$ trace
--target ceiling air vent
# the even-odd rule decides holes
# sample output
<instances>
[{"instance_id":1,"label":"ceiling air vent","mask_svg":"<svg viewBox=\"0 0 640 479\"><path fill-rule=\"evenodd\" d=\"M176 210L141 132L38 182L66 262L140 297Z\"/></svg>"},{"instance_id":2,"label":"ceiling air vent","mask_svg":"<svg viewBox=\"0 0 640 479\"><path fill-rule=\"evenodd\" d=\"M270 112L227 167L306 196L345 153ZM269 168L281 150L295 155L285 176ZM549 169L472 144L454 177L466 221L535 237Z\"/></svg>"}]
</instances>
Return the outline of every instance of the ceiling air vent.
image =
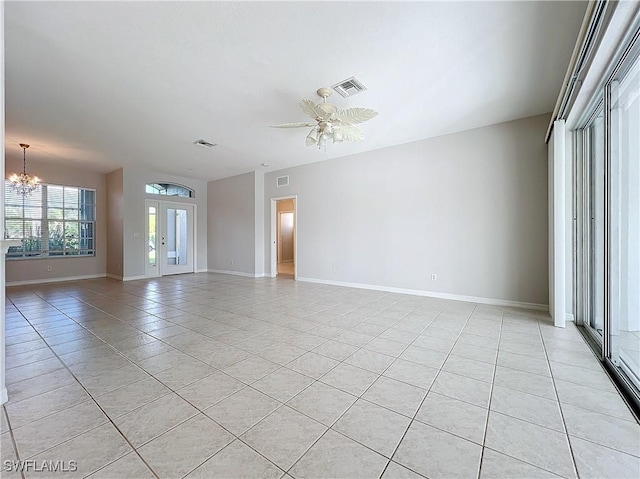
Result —
<instances>
[{"instance_id":1,"label":"ceiling air vent","mask_svg":"<svg viewBox=\"0 0 640 479\"><path fill-rule=\"evenodd\" d=\"M349 97L366 90L366 87L361 83L354 77L349 78L331 87L339 94L344 97Z\"/></svg>"},{"instance_id":2,"label":"ceiling air vent","mask_svg":"<svg viewBox=\"0 0 640 479\"><path fill-rule=\"evenodd\" d=\"M195 145L207 148L211 148L215 146L217 146L217 144L209 142L203 139L200 139L193 142Z\"/></svg>"},{"instance_id":3,"label":"ceiling air vent","mask_svg":"<svg viewBox=\"0 0 640 479\"><path fill-rule=\"evenodd\" d=\"M289 177L288 175L286 176L277 177L277 179L276 183L277 187L284 187L289 186Z\"/></svg>"}]
</instances>

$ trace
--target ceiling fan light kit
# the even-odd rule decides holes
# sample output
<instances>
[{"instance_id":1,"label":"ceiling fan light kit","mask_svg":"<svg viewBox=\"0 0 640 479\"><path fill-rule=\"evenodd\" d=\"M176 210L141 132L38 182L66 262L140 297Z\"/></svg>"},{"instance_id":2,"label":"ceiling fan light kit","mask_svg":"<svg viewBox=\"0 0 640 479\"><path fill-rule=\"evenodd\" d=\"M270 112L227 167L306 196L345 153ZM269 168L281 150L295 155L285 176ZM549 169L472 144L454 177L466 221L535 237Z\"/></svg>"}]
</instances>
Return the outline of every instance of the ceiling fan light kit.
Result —
<instances>
[{"instance_id":1,"label":"ceiling fan light kit","mask_svg":"<svg viewBox=\"0 0 640 479\"><path fill-rule=\"evenodd\" d=\"M379 114L375 111L367 108L351 108L344 110L338 110L337 106L325 101L332 93L331 88L324 87L317 89L317 94L323 99L322 103L317 104L311 99L301 99L300 106L305 113L314 119L316 123L308 122L290 123L273 126L275 128L290 128L313 127L306 138L306 146L316 145L320 148L330 140L334 143L345 141L359 142L365 140L364 132L355 125L370 120Z\"/></svg>"}]
</instances>

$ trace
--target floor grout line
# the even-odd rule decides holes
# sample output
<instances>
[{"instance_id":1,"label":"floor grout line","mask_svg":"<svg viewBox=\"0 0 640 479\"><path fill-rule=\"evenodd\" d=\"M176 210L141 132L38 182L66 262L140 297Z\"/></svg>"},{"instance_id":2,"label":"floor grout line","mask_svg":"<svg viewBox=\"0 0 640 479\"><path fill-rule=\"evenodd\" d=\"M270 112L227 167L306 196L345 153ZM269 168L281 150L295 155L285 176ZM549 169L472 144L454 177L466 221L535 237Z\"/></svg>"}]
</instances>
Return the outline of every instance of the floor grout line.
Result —
<instances>
[{"instance_id":1,"label":"floor grout line","mask_svg":"<svg viewBox=\"0 0 640 479\"><path fill-rule=\"evenodd\" d=\"M405 381L389 378L412 386L426 390L418 407L412 417L411 416L408 425L392 453L387 459L382 475L389 466L398 450L411 425L416 421L421 422L416 417L449 358L456 355L451 352L458 344L467 344L467 347L484 348L480 345L468 344L460 341L464 332L483 338L473 331L464 331L472 318L479 305L475 305L458 331L452 346L447 353L434 349L431 351L437 351L446 355L439 367L434 367L411 359L399 358L409 348L413 346L431 350L429 347L419 346L414 344L429 326L440 327L439 322L438 325L433 325L446 311L446 309L442 309L431 319L409 343L404 340L380 338L381 335L394 328L397 323L409 316L414 311L419 307L413 302L406 302L400 310L407 308L403 315L390 322L393 317L389 316L390 321L381 321L386 324L378 324L366 320L387 310L397 311L394 306L402 304L404 297L392 293L377 294L373 299L362 299L366 297L365 293L360 295L341 294L337 300L329 292L329 289L321 286L306 290L303 297L296 296L298 294L297 290L288 289L286 293L281 293L286 288L263 289L258 301L250 302L242 299L243 293L238 293L238 285L254 284L242 280L234 281L233 283L221 282L228 287L222 289L233 293L231 296L234 301L226 301L218 307L211 307L213 311L226 313L247 319L243 323L248 329L232 326L230 322L232 320L225 317L223 321L211 316L205 316L208 307L216 301L210 299L200 305L188 300L180 301L179 299L186 297L185 292L190 297L194 299L198 296L197 292L216 286L219 282L180 282L176 292L171 286L155 288L154 290L149 290L147 287L126 287L130 285L124 285L116 290L103 287L98 282L90 283L89 287L75 292L74 296L63 291L58 292L56 287L44 288L32 295L38 298L37 302L28 300L28 295L25 294L25 300L19 303L26 306L22 309L10 299L11 305L16 309L16 315L21 315L24 320L38 335L46 346L60 362L63 368L67 370L100 409L140 458L155 475L155 471L148 465L133 446L93 397L94 397L60 357L40 332L39 326L43 324L51 325L40 320L44 317L41 312L51 307L65 316L60 321L64 321L65 325L69 320L82 328L103 343L93 347L102 347L105 343L110 349L127 360L128 364L122 368L131 365L143 371L167 388L170 392L166 394L177 394L182 400L194 407L197 413L171 427L157 436L154 436L139 447L151 442L172 430L171 431L200 414L204 415L231 435L234 439L188 472L191 472L218 454L236 439L267 460L281 471L285 471L264 455L244 441L241 437L246 432L236 435L207 415L205 410L213 406L201 409L197 407L188 400L179 395L177 391L219 372L237 380L238 379L224 372L223 369L215 367L166 341L176 336L157 337L152 333L176 326L187 330L178 334L196 333L211 341L217 341L214 337L233 331L251 331L251 327L261 325L259 329L253 331L253 334L244 339L240 343L224 343L230 347L238 348L239 344L248 339L254 338L264 334L266 331L283 328L296 333L292 337L287 337L287 340L277 342L267 348L255 349L253 346L247 350L239 348L241 350L250 355L250 358L258 358L272 362L278 367L263 377L266 377L283 369L301 374L312 381L292 397L283 402L279 398L272 398L278 402L279 406L247 430L249 430L285 406L317 422L327 429L300 456L286 472L291 470L295 464L302 460L310 449L322 439L330 429L378 454L381 454L374 449L333 428L354 406L359 400L369 401L363 397L366 393L385 373L399 359L437 370L427 389ZM399 353L390 355L367 349L367 344L352 346L357 348L356 351L345 358L337 361L335 358L330 358L338 362L318 378L310 376L288 367L293 362L299 358L290 361L285 364L276 363L260 355L267 349L289 344L289 340L302 335L315 335L321 337L324 341L322 344L309 349L307 344L303 349L305 351L300 357L311 353L322 354L314 350L330 341L336 341L336 334L328 338L322 333L319 335L313 332L321 327L336 327L344 330L337 335L343 335L346 332L371 336L373 339L383 339L404 344L404 347ZM97 334L110 331L113 327L99 327L90 330L87 326L96 321L114 320L138 332L132 334L143 334L155 339L153 340L168 345L171 349L170 351L176 351L211 368L212 372L202 378L176 388L172 387L156 376L186 363L180 362L153 374L124 354L127 350L121 351L111 344L121 340L104 339ZM336 368L344 364L366 371L377 376L358 396L326 383L328 387L337 389L353 396L357 399L337 417L329 427L306 414L296 410L287 403L317 383L324 384L321 379ZM393 358L393 361L380 372L372 371L346 362L352 355L363 350ZM505 308L500 308L501 314L496 357L492 365L493 367L492 381L490 382L489 402L486 408L487 411L482 444L480 462L478 466L478 476L481 474L492 399L493 396L500 344L505 323ZM184 323L174 322L172 320L186 316L192 316L194 320L211 321L234 329L210 336L201 333L194 325L193 328L184 326ZM99 303L92 304L91 301L97 301L100 295L102 298L109 298L112 303L114 298L121 298L123 308L131 308L145 313L142 317L125 320L118 317L118 311L113 308L110 308L112 312L102 310ZM374 309L377 312L363 310L363 319L358 319L359 314L357 314L353 318L348 318L348 326L343 328L337 326L338 318L360 311L365 304L375 303ZM157 321L167 322L159 325L167 324L167 326L149 331L138 328L138 326L144 326L150 322L136 323L136 319L153 316L157 318ZM577 469L555 383L555 379L551 370L551 378L554 386L555 399L560 409L565 435L568 441L573 461L574 473ZM539 317L527 316L525 314L522 319L535 319L537 334L541 337L547 366L550 369L550 361L544 340L546 336L542 333ZM285 317L285 321L276 320L278 313L272 309L280 307L279 304L286 303L286 298L283 298L284 295L288 298L294 298L294 305L283 312ZM86 321L84 319L92 314L80 314L81 319L77 320L69 314L76 315L73 311L89 311L91 309L99 312L95 314L103 314L109 317ZM335 313L335 317L331 311L341 304L340 301L342 298L350 298L347 303L352 307L346 311L340 309ZM289 326L296 319L304 321L304 329L300 330ZM245 384L241 390L251 388L272 397L254 387L255 384L263 378ZM70 308L67 305L72 305L77 302L87 305L88 310ZM376 405L404 417L409 417L383 405ZM35 325L24 315L34 315L38 320ZM239 392L239 390L213 404L218 404L226 400ZM168 301L166 303L159 300L165 298L165 291L174 291L173 294L167 294ZM147 406L161 398L155 398L134 410ZM115 391L145 379L142 379L129 384L119 387L105 394ZM428 425L457 437L462 437L435 426ZM371 329L355 329L368 323ZM379 328L385 328L372 335L370 331L375 331L374 325ZM41 328L44 331L54 331L54 326ZM150 356L139 361L143 361L165 353L163 352ZM268 309L259 314L262 305L268 305ZM514 418L534 424L540 427L546 427L517 417ZM244 361L243 359L223 367L226 368ZM471 378L455 372L449 372L460 377ZM440 308L448 303L444 301L438 301ZM39 307L34 305L45 302L47 306ZM110 369L93 376L97 376L114 370ZM115 462L121 458L115 460L103 466L99 470ZM520 371L528 374L537 374L531 371ZM313 299L311 293L320 293ZM326 307L318 309L318 306L324 303ZM61 335L73 333L74 331L65 332L60 334ZM69 297L68 301L64 301L64 295ZM64 307L68 314L57 306ZM190 308L192 311L188 311L180 308ZM24 367L40 361L25 364ZM104 307L108 301L100 303ZM469 361L479 362L475 359L468 359ZM60 335L48 336L50 339ZM60 410L45 417L61 412ZM33 302L33 308L27 306ZM18 453L14 438L14 447ZM531 359L531 356L520 355ZM519 461L528 462L515 457ZM87 350L83 349L69 353ZM524 334L515 330L517 334ZM515 368L506 367L510 369L519 370ZM34 378L24 379L27 381ZM360 303L360 306L353 306ZM400 330L409 333L410 331ZM173 314L179 312L183 314ZM128 337L122 338L124 341ZM115 294L109 294L115 291ZM349 343L340 343L349 345ZM74 407L76 404L68 407ZM540 466L531 465L540 468ZM321 314L327 312L326 315ZM108 337L108 333L104 335ZM221 293L220 296L225 296Z\"/></svg>"},{"instance_id":2,"label":"floor grout line","mask_svg":"<svg viewBox=\"0 0 640 479\"><path fill-rule=\"evenodd\" d=\"M551 376L551 379L562 423L566 440L570 455L575 476L579 478L580 476L577 464L573 450L573 446L570 439L562 405L557 389L553 371L550 364L550 361L544 336L540 330L544 352Z\"/></svg>"},{"instance_id":3,"label":"floor grout line","mask_svg":"<svg viewBox=\"0 0 640 479\"><path fill-rule=\"evenodd\" d=\"M395 455L399 449L407 433L411 427L416 417L429 394L433 385L436 381L442 369L439 369L432 381L425 395L422 399L408 425L390 457L390 459L385 470L389 465ZM448 359L460 336L464 330L464 328L468 323L470 318L477 307L477 304L469 314L454 343L443 363L443 366ZM440 314L429 324L431 324L442 314ZM408 468L410 467L402 465ZM480 465L478 463L478 468Z\"/></svg>"},{"instance_id":4,"label":"floor grout line","mask_svg":"<svg viewBox=\"0 0 640 479\"><path fill-rule=\"evenodd\" d=\"M501 340L502 335L502 331L504 323L504 312L500 322L500 327L498 335L498 349L496 353L496 363L493 369L493 376L492 378L489 396L489 402L487 406L487 415L485 423L483 437L481 454L480 461L480 465L478 469L478 479L480 479L482 471L482 464L484 460L484 454L486 446L486 440L488 429L491 412L491 402L493 398L493 391L495 384L495 378L497 370L498 365L497 364L499 356L500 349L499 348Z\"/></svg>"}]
</instances>

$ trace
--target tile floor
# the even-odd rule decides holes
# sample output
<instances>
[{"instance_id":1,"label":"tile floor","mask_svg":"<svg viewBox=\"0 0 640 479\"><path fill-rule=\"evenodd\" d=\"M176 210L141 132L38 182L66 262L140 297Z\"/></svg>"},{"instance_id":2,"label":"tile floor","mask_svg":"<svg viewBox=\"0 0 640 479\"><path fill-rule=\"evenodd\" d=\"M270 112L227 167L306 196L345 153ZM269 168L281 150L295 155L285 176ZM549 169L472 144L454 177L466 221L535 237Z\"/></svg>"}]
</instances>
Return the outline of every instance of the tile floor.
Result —
<instances>
[{"instance_id":1,"label":"tile floor","mask_svg":"<svg viewBox=\"0 0 640 479\"><path fill-rule=\"evenodd\" d=\"M20 460L33 467L21 473L4 470L1 477L48 478L52 473L33 471L47 464L76 470L58 476L101 478L316 478L435 478L640 477L640 428L574 326L557 330L542 313L443 300L269 279L248 279L209 273L123 283L105 279L8 289L6 342L9 401L1 410L1 461Z\"/></svg>"}]
</instances>

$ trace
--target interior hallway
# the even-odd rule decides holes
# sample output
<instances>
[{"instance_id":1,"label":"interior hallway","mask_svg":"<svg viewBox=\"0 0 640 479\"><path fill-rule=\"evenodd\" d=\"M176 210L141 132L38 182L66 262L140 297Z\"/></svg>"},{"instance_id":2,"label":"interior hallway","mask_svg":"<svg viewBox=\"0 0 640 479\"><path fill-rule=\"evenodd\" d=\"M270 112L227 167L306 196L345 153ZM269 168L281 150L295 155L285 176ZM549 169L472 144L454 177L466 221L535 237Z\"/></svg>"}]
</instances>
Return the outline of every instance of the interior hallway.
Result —
<instances>
[{"instance_id":1,"label":"interior hallway","mask_svg":"<svg viewBox=\"0 0 640 479\"><path fill-rule=\"evenodd\" d=\"M7 289L7 381L10 401L1 408L1 459L77 461L77 471L59 476L101 478L192 477L404 477L639 477L640 427L574 326L555 328L544 313L461 302L272 279L254 279L205 273L128 282L101 279ZM21 477L4 470L2 477ZM31 472L25 477L49 477Z\"/></svg>"},{"instance_id":2,"label":"interior hallway","mask_svg":"<svg viewBox=\"0 0 640 479\"><path fill-rule=\"evenodd\" d=\"M294 274L294 263L292 262L287 262L285 263L278 263L278 275L293 278Z\"/></svg>"}]
</instances>

